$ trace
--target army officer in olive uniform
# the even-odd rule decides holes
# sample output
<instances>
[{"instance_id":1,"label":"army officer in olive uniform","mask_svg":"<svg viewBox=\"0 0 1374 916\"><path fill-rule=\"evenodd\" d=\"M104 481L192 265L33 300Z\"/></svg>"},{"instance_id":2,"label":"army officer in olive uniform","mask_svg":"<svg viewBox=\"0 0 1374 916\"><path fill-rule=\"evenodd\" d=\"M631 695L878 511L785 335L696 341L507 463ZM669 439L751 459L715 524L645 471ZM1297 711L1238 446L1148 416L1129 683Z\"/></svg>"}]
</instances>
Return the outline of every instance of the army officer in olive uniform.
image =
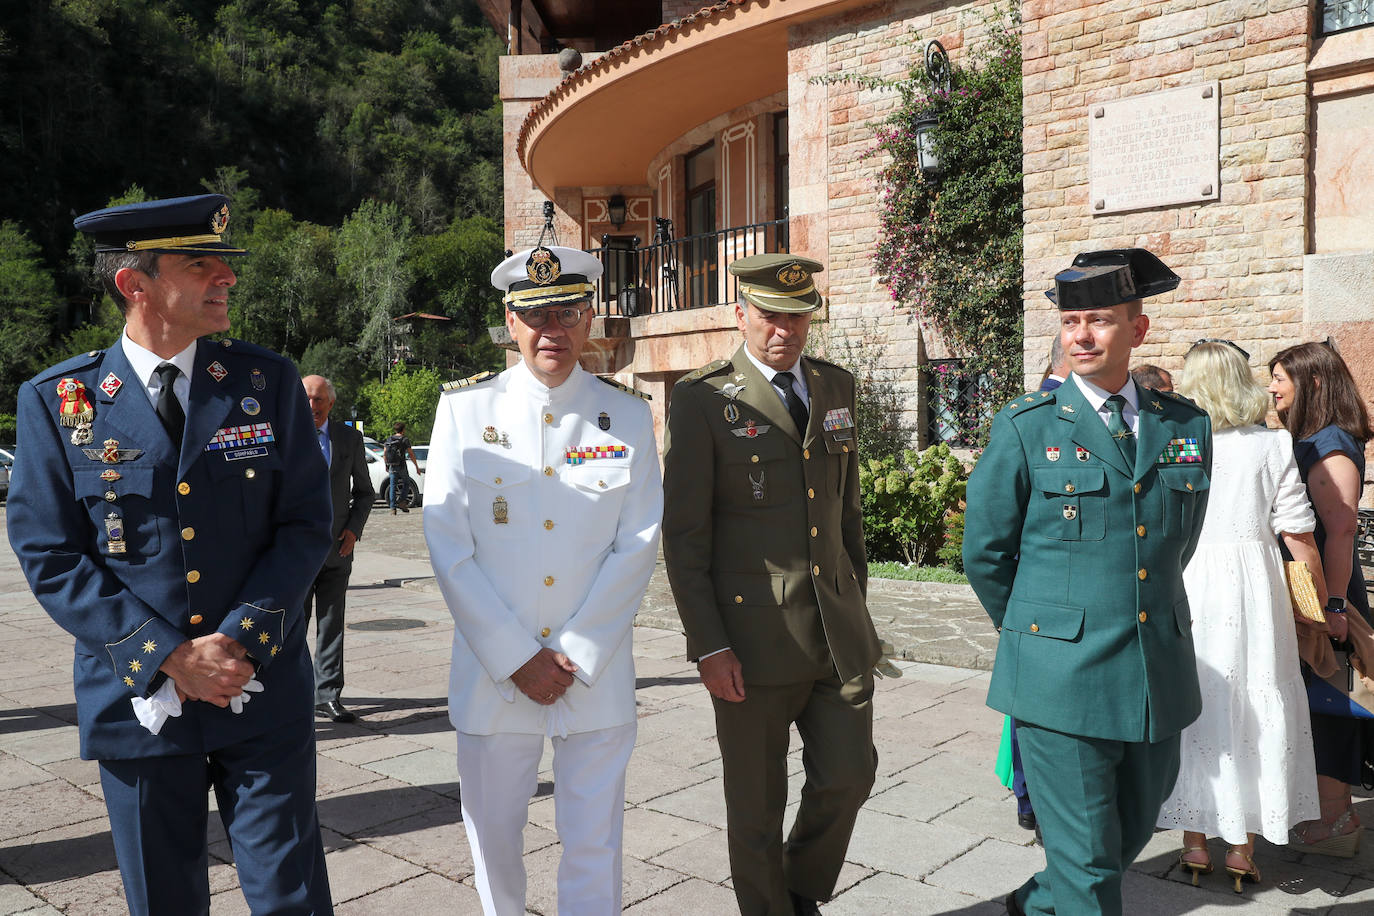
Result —
<instances>
[{"instance_id":1,"label":"army officer in olive uniform","mask_svg":"<svg viewBox=\"0 0 1374 916\"><path fill-rule=\"evenodd\" d=\"M8 510L9 536L28 581L47 612L75 638L75 689L82 758L97 760L128 909L135 914L204 914L210 909L207 858L208 788L214 789L244 896L253 912L320 916L332 911L316 812L312 674L302 611L304 595L331 542L327 476L300 380L289 360L252 344L204 337L228 330L228 294L236 278L224 257L245 254L220 240L228 219L228 199L216 194L109 208L77 218L75 226L96 241L96 272L127 320L118 343L51 367L22 386L18 398L18 452Z\"/></svg>"},{"instance_id":2,"label":"army officer in olive uniform","mask_svg":"<svg viewBox=\"0 0 1374 916\"><path fill-rule=\"evenodd\" d=\"M1073 372L1060 388L1018 397L995 417L990 441L970 477L963 554L968 578L1001 635L987 703L1015 718L1021 753L1046 851L1046 867L1007 898L1011 914L1120 914L1122 874L1150 838L1158 811L1178 775L1180 731L1197 717L1201 704L1182 572L1196 545L1205 512L1210 469L1211 427L1206 414L1184 399L1136 386L1128 373L1131 350L1141 344L1150 325L1140 300L1176 288L1180 279L1147 250L1129 249L1081 254L1048 294L1060 308L1062 342Z\"/></svg>"},{"instance_id":3,"label":"army officer in olive uniform","mask_svg":"<svg viewBox=\"0 0 1374 916\"><path fill-rule=\"evenodd\" d=\"M812 314L823 303L811 276L823 266L808 258L765 253L731 263L741 293L735 316L745 341L730 360L718 360L682 378L671 393L665 445L664 546L668 574L687 637L688 651L713 699L724 768L731 873L739 906L745 916L809 914L832 895L858 811L868 796L877 766L872 743L872 667L882 653L865 602L867 576L854 423L855 383L852 374L824 360L801 356ZM804 741L807 776L793 830L783 844L789 728L795 722Z\"/></svg>"}]
</instances>

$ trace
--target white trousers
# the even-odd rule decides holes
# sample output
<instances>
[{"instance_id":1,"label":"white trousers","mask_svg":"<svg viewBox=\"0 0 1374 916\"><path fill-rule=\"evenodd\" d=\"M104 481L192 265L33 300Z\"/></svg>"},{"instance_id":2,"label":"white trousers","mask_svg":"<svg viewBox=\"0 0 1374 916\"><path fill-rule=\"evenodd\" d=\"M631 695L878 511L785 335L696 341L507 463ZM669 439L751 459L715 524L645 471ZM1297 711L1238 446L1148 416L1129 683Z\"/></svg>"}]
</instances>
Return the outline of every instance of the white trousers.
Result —
<instances>
[{"instance_id":1,"label":"white trousers","mask_svg":"<svg viewBox=\"0 0 1374 916\"><path fill-rule=\"evenodd\" d=\"M626 767L634 745L637 727L634 722L618 727L553 738L555 825L562 847L557 883L558 916L612 916L622 911L622 847ZM528 820L529 801L537 789L537 773L545 739L542 735L520 734L472 735L459 732L456 739L462 815L475 869L475 881L485 916L524 916L527 879L523 863L523 830Z\"/></svg>"}]
</instances>

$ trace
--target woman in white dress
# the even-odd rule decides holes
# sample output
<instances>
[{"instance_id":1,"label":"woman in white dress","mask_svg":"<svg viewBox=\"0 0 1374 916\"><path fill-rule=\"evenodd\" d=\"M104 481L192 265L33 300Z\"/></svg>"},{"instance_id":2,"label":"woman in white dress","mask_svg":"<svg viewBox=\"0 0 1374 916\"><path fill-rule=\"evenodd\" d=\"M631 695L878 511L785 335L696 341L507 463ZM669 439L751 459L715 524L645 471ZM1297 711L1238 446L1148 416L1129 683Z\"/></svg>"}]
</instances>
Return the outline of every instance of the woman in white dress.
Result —
<instances>
[{"instance_id":1,"label":"woman in white dress","mask_svg":"<svg viewBox=\"0 0 1374 916\"><path fill-rule=\"evenodd\" d=\"M1205 836L1220 835L1229 846L1224 863L1240 894L1243 880L1261 880L1252 855L1257 832L1274 844L1286 844L1289 828L1319 813L1311 732L1304 683L1300 672L1295 627L1278 540L1281 536L1294 559L1306 561L1313 572L1320 599L1325 603L1326 591L1313 533L1315 518L1295 461L1290 433L1262 426L1270 398L1253 378L1246 353L1230 341L1200 340L1188 353L1176 389L1210 413L1214 431L1211 491L1199 545L1184 574L1203 701L1201 716L1182 733L1180 773L1173 792L1160 811L1158 826L1185 830L1180 866L1192 873L1194 886L1213 867Z\"/></svg>"}]
</instances>

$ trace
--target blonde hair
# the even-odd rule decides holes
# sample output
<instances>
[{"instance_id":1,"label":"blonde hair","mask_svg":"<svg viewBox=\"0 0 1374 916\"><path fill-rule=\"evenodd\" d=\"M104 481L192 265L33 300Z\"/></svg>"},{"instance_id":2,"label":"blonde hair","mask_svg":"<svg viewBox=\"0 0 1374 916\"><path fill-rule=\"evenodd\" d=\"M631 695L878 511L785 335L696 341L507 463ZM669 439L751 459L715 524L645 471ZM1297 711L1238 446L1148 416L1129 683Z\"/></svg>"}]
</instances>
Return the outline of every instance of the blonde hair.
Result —
<instances>
[{"instance_id":1,"label":"blonde hair","mask_svg":"<svg viewBox=\"0 0 1374 916\"><path fill-rule=\"evenodd\" d=\"M1187 355L1177 383L1177 391L1195 402L1210 415L1215 430L1253 425L1262 423L1271 403L1266 390L1255 381L1248 363L1238 350L1226 343L1206 342L1194 346Z\"/></svg>"}]
</instances>

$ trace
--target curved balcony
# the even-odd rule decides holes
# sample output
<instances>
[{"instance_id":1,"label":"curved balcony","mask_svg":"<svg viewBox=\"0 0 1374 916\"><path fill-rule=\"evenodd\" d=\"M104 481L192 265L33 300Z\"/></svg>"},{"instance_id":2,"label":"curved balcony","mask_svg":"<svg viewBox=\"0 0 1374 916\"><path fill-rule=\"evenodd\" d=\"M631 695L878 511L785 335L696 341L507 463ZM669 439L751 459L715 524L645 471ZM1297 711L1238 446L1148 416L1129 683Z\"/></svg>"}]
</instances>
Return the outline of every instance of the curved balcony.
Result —
<instances>
[{"instance_id":1,"label":"curved balcony","mask_svg":"<svg viewBox=\"0 0 1374 916\"><path fill-rule=\"evenodd\" d=\"M643 185L651 159L691 127L787 88L788 27L872 2L872 0L726 0L620 45L568 75L530 111L521 126L516 148L526 171L544 193L552 198L555 188Z\"/></svg>"}]
</instances>

